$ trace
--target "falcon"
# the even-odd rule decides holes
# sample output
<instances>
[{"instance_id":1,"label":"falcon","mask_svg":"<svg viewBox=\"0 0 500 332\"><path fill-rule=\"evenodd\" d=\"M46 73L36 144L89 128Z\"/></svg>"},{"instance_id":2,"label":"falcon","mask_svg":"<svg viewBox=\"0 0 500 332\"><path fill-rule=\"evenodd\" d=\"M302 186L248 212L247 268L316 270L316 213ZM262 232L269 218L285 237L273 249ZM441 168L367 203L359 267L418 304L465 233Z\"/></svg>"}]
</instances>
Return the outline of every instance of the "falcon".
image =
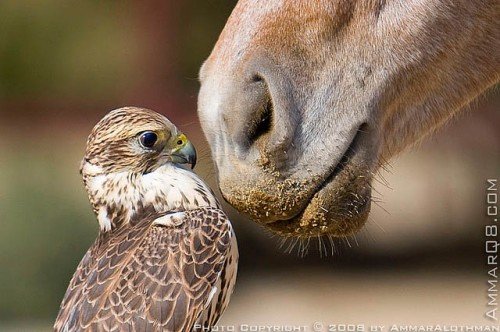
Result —
<instances>
[{"instance_id":1,"label":"falcon","mask_svg":"<svg viewBox=\"0 0 500 332\"><path fill-rule=\"evenodd\" d=\"M215 325L227 306L235 284L238 255L236 240L231 224L210 188L183 164L196 165L196 153L192 144L167 118L153 111L140 108L127 107L111 111L93 129L89 137L80 170L92 207L100 226L98 237L80 262L65 294L54 327L58 331L207 331Z\"/></svg>"}]
</instances>

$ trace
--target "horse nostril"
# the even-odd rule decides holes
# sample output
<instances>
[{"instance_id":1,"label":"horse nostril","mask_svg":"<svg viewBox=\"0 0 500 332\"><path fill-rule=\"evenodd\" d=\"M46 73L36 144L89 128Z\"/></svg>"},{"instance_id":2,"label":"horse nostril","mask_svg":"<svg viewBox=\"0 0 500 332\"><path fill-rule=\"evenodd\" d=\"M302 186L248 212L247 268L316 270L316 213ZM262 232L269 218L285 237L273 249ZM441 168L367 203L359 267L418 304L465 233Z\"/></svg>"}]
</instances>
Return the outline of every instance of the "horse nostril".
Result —
<instances>
[{"instance_id":1,"label":"horse nostril","mask_svg":"<svg viewBox=\"0 0 500 332\"><path fill-rule=\"evenodd\" d=\"M271 99L269 99L258 113L254 120L251 121L249 127L248 136L249 144L252 145L256 141L262 136L270 131L272 126L273 109L273 105Z\"/></svg>"},{"instance_id":2,"label":"horse nostril","mask_svg":"<svg viewBox=\"0 0 500 332\"><path fill-rule=\"evenodd\" d=\"M251 82L262 82L263 80L262 76L261 76L258 74L254 74L251 78Z\"/></svg>"}]
</instances>

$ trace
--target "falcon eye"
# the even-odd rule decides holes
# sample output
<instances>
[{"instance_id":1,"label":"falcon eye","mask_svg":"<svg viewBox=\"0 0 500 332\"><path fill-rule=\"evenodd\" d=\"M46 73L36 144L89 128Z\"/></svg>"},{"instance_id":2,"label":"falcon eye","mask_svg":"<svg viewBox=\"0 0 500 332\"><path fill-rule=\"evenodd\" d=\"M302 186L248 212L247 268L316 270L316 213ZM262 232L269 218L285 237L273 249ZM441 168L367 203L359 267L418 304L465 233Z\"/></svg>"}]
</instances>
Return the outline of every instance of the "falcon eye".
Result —
<instances>
[{"instance_id":1,"label":"falcon eye","mask_svg":"<svg viewBox=\"0 0 500 332\"><path fill-rule=\"evenodd\" d=\"M177 142L178 145L182 145L183 143L183 142L180 138Z\"/></svg>"},{"instance_id":2,"label":"falcon eye","mask_svg":"<svg viewBox=\"0 0 500 332\"><path fill-rule=\"evenodd\" d=\"M140 135L139 140L141 145L146 148L152 148L155 144L157 141L158 137L156 133L150 131L146 131Z\"/></svg>"}]
</instances>

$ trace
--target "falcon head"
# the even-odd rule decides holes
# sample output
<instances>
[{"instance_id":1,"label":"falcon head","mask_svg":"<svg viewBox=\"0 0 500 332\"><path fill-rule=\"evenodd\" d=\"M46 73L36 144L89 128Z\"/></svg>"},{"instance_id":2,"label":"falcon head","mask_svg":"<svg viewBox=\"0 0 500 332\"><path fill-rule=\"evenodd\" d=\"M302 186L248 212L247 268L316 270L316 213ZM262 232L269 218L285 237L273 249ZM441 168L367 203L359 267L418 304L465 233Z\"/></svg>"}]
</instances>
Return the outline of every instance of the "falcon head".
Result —
<instances>
[{"instance_id":1,"label":"falcon head","mask_svg":"<svg viewBox=\"0 0 500 332\"><path fill-rule=\"evenodd\" d=\"M88 139L84 158L81 165L81 172L84 177L105 174L124 172L139 174L146 174L154 171L159 167L167 163L188 164L193 168L196 162L196 152L194 147L184 134L179 131L167 118L151 110L133 107L126 107L111 111L94 127Z\"/></svg>"},{"instance_id":2,"label":"falcon head","mask_svg":"<svg viewBox=\"0 0 500 332\"><path fill-rule=\"evenodd\" d=\"M151 110L130 107L110 111L93 129L88 139L84 157L80 169L89 198L102 230L106 231L138 220L148 211L154 211L159 213L184 211L203 206L218 207L218 202L209 188L191 171L178 166L181 164L190 164L193 168L197 159L194 147L180 131L165 117Z\"/></svg>"}]
</instances>

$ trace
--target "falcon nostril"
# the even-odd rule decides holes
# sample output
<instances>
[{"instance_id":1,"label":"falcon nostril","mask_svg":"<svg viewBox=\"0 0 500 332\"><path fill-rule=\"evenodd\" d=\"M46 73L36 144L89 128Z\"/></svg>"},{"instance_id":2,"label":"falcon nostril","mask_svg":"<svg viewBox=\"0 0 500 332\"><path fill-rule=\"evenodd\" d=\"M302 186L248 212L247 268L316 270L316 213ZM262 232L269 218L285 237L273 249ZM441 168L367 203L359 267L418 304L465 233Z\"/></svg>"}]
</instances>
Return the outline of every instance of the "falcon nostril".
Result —
<instances>
[{"instance_id":1,"label":"falcon nostril","mask_svg":"<svg viewBox=\"0 0 500 332\"><path fill-rule=\"evenodd\" d=\"M248 135L249 144L251 145L255 142L262 136L269 132L272 126L273 108L273 104L270 98L264 105L262 109L257 115L257 116L250 124Z\"/></svg>"}]
</instances>

